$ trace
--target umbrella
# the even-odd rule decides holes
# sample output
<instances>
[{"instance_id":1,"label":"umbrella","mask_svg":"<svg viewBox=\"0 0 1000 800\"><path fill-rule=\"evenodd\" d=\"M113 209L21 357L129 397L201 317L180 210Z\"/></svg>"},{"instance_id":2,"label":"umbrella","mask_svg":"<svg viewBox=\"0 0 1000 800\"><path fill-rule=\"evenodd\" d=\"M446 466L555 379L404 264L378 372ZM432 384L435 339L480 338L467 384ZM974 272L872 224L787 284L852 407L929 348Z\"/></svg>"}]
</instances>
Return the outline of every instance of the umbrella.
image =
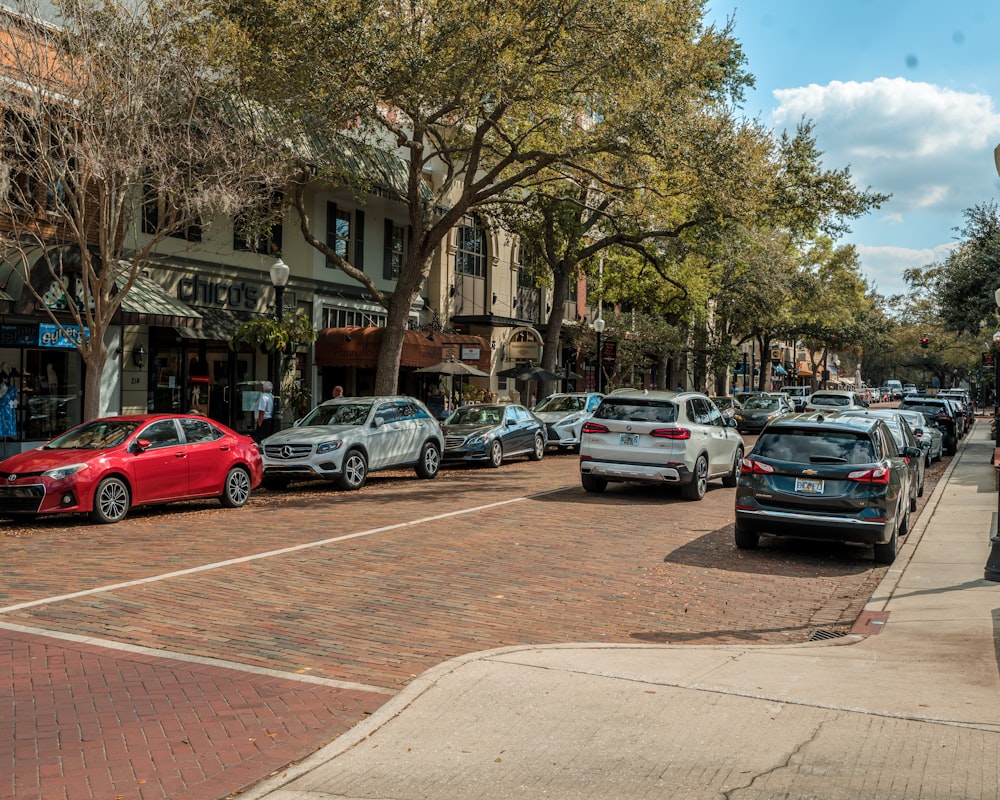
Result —
<instances>
[{"instance_id":1,"label":"umbrella","mask_svg":"<svg viewBox=\"0 0 1000 800\"><path fill-rule=\"evenodd\" d=\"M417 369L415 372L420 373L443 374L452 376L448 399L449 403L454 394L454 375L488 377L489 373L483 371L477 368L460 361L453 359L449 359L429 366Z\"/></svg>"},{"instance_id":2,"label":"umbrella","mask_svg":"<svg viewBox=\"0 0 1000 800\"><path fill-rule=\"evenodd\" d=\"M567 376L551 372L539 366L530 363L525 365L519 365L497 372L497 377L507 378L511 378L518 381L524 381L528 382L533 381L543 382L560 381L564 380Z\"/></svg>"},{"instance_id":3,"label":"umbrella","mask_svg":"<svg viewBox=\"0 0 1000 800\"><path fill-rule=\"evenodd\" d=\"M464 375L486 377L490 374L460 361L450 359L422 368L416 369L415 372L420 373L428 373L454 375Z\"/></svg>"}]
</instances>

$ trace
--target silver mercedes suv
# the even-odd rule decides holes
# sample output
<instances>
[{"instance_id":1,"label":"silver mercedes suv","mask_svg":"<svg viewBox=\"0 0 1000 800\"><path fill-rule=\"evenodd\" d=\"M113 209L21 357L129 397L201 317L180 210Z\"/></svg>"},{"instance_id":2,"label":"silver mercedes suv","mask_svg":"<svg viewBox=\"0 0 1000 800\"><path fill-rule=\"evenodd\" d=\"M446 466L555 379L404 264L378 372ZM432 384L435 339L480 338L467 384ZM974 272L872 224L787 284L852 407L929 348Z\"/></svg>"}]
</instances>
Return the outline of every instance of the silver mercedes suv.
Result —
<instances>
[{"instance_id":1,"label":"silver mercedes suv","mask_svg":"<svg viewBox=\"0 0 1000 800\"><path fill-rule=\"evenodd\" d=\"M407 467L413 467L420 478L435 478L439 470L444 443L440 426L421 402L407 395L332 399L316 407L293 427L275 433L261 442L265 488L283 488L293 480L323 479L337 483L341 488L352 490L362 488L370 472Z\"/></svg>"}]
</instances>

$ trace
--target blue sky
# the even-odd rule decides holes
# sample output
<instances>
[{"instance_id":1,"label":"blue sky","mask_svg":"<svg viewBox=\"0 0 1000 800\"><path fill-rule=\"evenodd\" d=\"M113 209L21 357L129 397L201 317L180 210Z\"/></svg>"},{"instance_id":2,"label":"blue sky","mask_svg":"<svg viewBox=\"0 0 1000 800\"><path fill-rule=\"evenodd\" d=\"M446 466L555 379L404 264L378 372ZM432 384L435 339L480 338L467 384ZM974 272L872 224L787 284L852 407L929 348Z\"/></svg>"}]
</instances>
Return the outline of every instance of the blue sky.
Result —
<instances>
[{"instance_id":1,"label":"blue sky","mask_svg":"<svg viewBox=\"0 0 1000 800\"><path fill-rule=\"evenodd\" d=\"M741 42L757 87L747 94L742 110L778 132L793 129L802 117L813 121L818 145L828 168L850 167L855 184L893 195L882 208L852 223L852 232L839 241L856 245L866 276L879 292L888 295L904 292L903 270L942 260L956 240L964 209L998 198L1000 184L992 153L1000 138L1000 2L982 0L707 0L708 21L719 25L732 16L735 36Z\"/></svg>"}]
</instances>

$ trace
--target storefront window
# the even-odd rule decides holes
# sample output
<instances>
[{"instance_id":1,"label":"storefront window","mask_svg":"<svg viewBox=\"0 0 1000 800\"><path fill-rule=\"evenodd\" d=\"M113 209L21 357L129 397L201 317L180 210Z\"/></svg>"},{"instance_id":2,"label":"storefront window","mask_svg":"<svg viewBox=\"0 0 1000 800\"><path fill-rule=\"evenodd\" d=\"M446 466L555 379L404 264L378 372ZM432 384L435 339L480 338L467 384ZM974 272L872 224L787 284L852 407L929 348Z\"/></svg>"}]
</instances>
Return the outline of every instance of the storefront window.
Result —
<instances>
[{"instance_id":1,"label":"storefront window","mask_svg":"<svg viewBox=\"0 0 1000 800\"><path fill-rule=\"evenodd\" d=\"M45 441L82 422L83 393L82 362L76 351L40 348L2 348L0 352L0 440Z\"/></svg>"},{"instance_id":2,"label":"storefront window","mask_svg":"<svg viewBox=\"0 0 1000 800\"><path fill-rule=\"evenodd\" d=\"M81 360L76 351L53 349L27 349L25 353L25 370L22 376L22 388L26 405L25 434L24 438L28 440L46 440L69 429L82 421L82 406L83 386Z\"/></svg>"}]
</instances>

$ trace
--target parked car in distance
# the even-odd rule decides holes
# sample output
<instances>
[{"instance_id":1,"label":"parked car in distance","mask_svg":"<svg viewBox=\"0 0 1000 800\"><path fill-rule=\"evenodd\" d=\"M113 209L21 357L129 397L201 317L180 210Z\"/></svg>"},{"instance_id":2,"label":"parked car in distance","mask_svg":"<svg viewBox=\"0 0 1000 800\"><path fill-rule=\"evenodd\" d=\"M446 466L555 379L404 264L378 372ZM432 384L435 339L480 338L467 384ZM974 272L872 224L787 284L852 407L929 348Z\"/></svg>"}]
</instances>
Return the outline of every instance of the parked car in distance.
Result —
<instances>
[{"instance_id":1,"label":"parked car in distance","mask_svg":"<svg viewBox=\"0 0 1000 800\"><path fill-rule=\"evenodd\" d=\"M937 392L937 397L944 397L955 400L961 407L966 419L966 427L970 429L975 420L975 406L968 391L963 389L948 389Z\"/></svg>"},{"instance_id":2,"label":"parked car in distance","mask_svg":"<svg viewBox=\"0 0 1000 800\"><path fill-rule=\"evenodd\" d=\"M896 557L899 539L909 528L911 472L884 420L876 417L835 414L795 414L775 421L764 429L750 454L744 458L735 501L735 545L743 549L755 549L763 535L873 544L875 562L890 565ZM917 457L922 453L916 448L907 455Z\"/></svg>"},{"instance_id":3,"label":"parked car in distance","mask_svg":"<svg viewBox=\"0 0 1000 800\"><path fill-rule=\"evenodd\" d=\"M742 408L740 401L733 396L714 396L709 398L720 411L725 419L733 418Z\"/></svg>"},{"instance_id":4,"label":"parked car in distance","mask_svg":"<svg viewBox=\"0 0 1000 800\"><path fill-rule=\"evenodd\" d=\"M957 447L960 436L960 423L955 409L946 398L911 396L903 400L899 406L899 410L909 410L921 412L938 426L943 435L945 452L949 455L954 455L957 451Z\"/></svg>"},{"instance_id":5,"label":"parked car in distance","mask_svg":"<svg viewBox=\"0 0 1000 800\"><path fill-rule=\"evenodd\" d=\"M709 479L721 478L724 486L735 487L744 451L743 439L737 432L735 420L726 421L719 410L706 395L694 392L640 391L606 396L591 419L584 423L580 452L581 483L587 492L603 492L609 482L636 482L679 486L685 500L700 500L705 496Z\"/></svg>"},{"instance_id":6,"label":"parked car in distance","mask_svg":"<svg viewBox=\"0 0 1000 800\"><path fill-rule=\"evenodd\" d=\"M123 520L133 506L217 496L225 507L236 508L245 504L262 479L261 457L255 441L217 422L195 415L150 414L99 418L74 427L40 447L15 455L0 463L0 514L30 516L72 512L88 513L95 523L114 523Z\"/></svg>"},{"instance_id":7,"label":"parked car in distance","mask_svg":"<svg viewBox=\"0 0 1000 800\"><path fill-rule=\"evenodd\" d=\"M325 401L311 411L293 427L272 434L261 442L264 471L264 486L275 489L285 488L291 481L319 479L335 482L341 489L354 490L362 488L371 472L408 467L413 467L420 478L433 479L439 471L444 442L439 424L421 402L412 397L411 396L341 397Z\"/></svg>"},{"instance_id":8,"label":"parked car in distance","mask_svg":"<svg viewBox=\"0 0 1000 800\"><path fill-rule=\"evenodd\" d=\"M741 410L734 417L739 433L756 433L762 430L767 424L783 415L793 412L792 405L782 397L776 397L768 395L761 395L748 399Z\"/></svg>"},{"instance_id":9,"label":"parked car in distance","mask_svg":"<svg viewBox=\"0 0 1000 800\"><path fill-rule=\"evenodd\" d=\"M445 460L461 460L473 462L484 462L495 468L501 466L504 460L514 456L526 455L533 461L542 460L546 447L546 424L523 406L515 404L477 404L458 407L442 423L445 444L444 453Z\"/></svg>"},{"instance_id":10,"label":"parked car in distance","mask_svg":"<svg viewBox=\"0 0 1000 800\"><path fill-rule=\"evenodd\" d=\"M925 452L925 461L928 467L932 462L941 460L944 453L944 438L940 429L921 412L901 409L896 409L896 413L902 416L910 426Z\"/></svg>"},{"instance_id":11,"label":"parked car in distance","mask_svg":"<svg viewBox=\"0 0 1000 800\"><path fill-rule=\"evenodd\" d=\"M943 397L937 396L942 400L949 405L955 418L958 431L958 436L960 439L964 437L968 429L970 429L972 424L967 419L964 409L963 404L960 399L953 396L945 396Z\"/></svg>"},{"instance_id":12,"label":"parked car in distance","mask_svg":"<svg viewBox=\"0 0 1000 800\"><path fill-rule=\"evenodd\" d=\"M844 390L820 390L810 395L803 410L807 413L820 411L833 412L867 408L867 404L858 396L856 392Z\"/></svg>"},{"instance_id":13,"label":"parked car in distance","mask_svg":"<svg viewBox=\"0 0 1000 800\"><path fill-rule=\"evenodd\" d=\"M558 393L550 395L542 400L532 409L532 413L546 424L547 447L579 448L582 425L593 413L600 404L603 394L593 393Z\"/></svg>"},{"instance_id":14,"label":"parked car in distance","mask_svg":"<svg viewBox=\"0 0 1000 800\"><path fill-rule=\"evenodd\" d=\"M923 497L926 461L923 449L913 432L909 424L896 409L869 409L862 411L847 411L842 414L849 415L879 417L885 421L897 445L900 454L906 461L911 471L910 494L910 511L916 511L918 497ZM913 455L913 451L919 451L919 455Z\"/></svg>"},{"instance_id":15,"label":"parked car in distance","mask_svg":"<svg viewBox=\"0 0 1000 800\"><path fill-rule=\"evenodd\" d=\"M804 410L806 401L812 392L811 386L787 385L780 387L780 391L790 397L795 411L800 411Z\"/></svg>"}]
</instances>

